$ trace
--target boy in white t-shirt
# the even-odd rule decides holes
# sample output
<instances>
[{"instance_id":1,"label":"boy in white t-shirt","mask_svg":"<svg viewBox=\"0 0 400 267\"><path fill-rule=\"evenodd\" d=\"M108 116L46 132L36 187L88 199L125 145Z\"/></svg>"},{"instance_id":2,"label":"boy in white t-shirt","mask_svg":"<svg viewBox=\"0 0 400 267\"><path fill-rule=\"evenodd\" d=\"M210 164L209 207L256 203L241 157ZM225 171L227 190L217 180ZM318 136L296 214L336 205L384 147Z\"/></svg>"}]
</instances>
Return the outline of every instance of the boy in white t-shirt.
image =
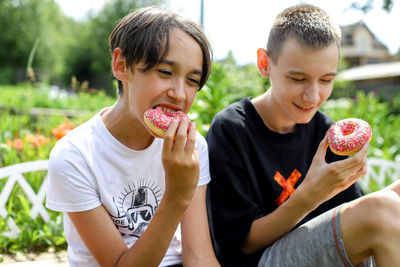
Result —
<instances>
[{"instance_id":1,"label":"boy in white t-shirt","mask_svg":"<svg viewBox=\"0 0 400 267\"><path fill-rule=\"evenodd\" d=\"M207 145L204 138L197 132L195 124L185 120L171 123L163 139L155 138L146 127L143 120L143 113L149 108L160 107L188 113L197 91L206 83L211 67L211 49L205 35L196 24L172 12L152 7L135 10L120 21L110 36L113 75L118 79L118 99L112 107L105 108L91 119L75 129L57 143L51 153L49 164L49 178L46 207L64 213L64 227L68 245L68 259L71 266L182 266L219 266L212 249L207 219L205 200L206 185L210 181Z\"/></svg>"}]
</instances>

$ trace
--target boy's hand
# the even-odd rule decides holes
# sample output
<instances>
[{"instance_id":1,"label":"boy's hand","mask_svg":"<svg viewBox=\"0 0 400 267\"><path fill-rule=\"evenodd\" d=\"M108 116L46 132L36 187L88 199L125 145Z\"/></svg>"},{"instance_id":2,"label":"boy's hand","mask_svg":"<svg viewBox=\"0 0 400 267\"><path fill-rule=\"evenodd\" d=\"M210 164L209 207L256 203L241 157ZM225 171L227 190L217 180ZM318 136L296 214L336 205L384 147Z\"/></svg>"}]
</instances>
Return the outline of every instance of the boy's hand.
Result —
<instances>
[{"instance_id":1,"label":"boy's hand","mask_svg":"<svg viewBox=\"0 0 400 267\"><path fill-rule=\"evenodd\" d=\"M199 179L199 162L196 141L196 127L194 123L189 122L186 118L179 123L176 121L172 122L167 131L164 137L164 143L162 153L162 160L165 172L165 193L164 197L176 202L176 204L183 204L186 208L192 198Z\"/></svg>"},{"instance_id":2,"label":"boy's hand","mask_svg":"<svg viewBox=\"0 0 400 267\"><path fill-rule=\"evenodd\" d=\"M314 157L311 165L305 179L298 189L306 191L303 193L311 201L310 205L316 205L315 207L346 189L359 179L367 174L367 153L369 145L369 142L364 145L361 150L349 158L328 164L325 160L326 151L328 146L327 139L327 135L326 137L322 140Z\"/></svg>"}]
</instances>

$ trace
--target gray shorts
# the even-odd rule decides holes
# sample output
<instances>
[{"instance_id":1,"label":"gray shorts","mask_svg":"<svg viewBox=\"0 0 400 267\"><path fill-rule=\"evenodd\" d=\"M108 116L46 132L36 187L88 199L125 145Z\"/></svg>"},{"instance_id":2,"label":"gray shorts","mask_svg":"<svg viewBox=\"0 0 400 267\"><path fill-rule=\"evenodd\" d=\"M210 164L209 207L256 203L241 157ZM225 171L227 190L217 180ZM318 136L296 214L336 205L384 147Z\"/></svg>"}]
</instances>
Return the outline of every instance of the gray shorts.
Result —
<instances>
[{"instance_id":1,"label":"gray shorts","mask_svg":"<svg viewBox=\"0 0 400 267\"><path fill-rule=\"evenodd\" d=\"M346 254L341 236L340 219L340 211L343 206L339 206L307 222L278 240L264 251L258 265L260 267L313 267L317 266L332 267L344 266L347 267L353 267ZM372 257L365 260L356 266L376 266Z\"/></svg>"}]
</instances>

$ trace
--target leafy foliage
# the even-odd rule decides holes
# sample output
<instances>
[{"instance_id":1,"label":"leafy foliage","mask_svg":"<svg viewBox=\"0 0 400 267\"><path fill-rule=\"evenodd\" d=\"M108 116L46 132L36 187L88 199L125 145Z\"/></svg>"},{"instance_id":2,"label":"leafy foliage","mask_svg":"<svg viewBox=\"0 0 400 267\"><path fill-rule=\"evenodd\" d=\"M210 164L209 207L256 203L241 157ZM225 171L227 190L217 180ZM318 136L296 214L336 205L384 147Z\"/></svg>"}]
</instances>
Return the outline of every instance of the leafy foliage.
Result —
<instances>
[{"instance_id":1,"label":"leafy foliage","mask_svg":"<svg viewBox=\"0 0 400 267\"><path fill-rule=\"evenodd\" d=\"M66 46L70 40L68 37L74 28L75 22L71 19L63 15L58 5L52 0L20 0L16 1L8 0L2 0L0 3L0 28L3 29L0 38L0 47L5 48L0 51L0 60L2 64L0 68L0 83L10 83L20 79L26 75L25 71L30 53L37 39L39 42L34 61L34 67L40 76L42 81L55 81L62 74L66 67L64 63L64 58Z\"/></svg>"},{"instance_id":2,"label":"leafy foliage","mask_svg":"<svg viewBox=\"0 0 400 267\"><path fill-rule=\"evenodd\" d=\"M86 23L82 23L83 28L76 32L75 38L80 42L74 42L69 48L68 58L70 58L68 72L64 79L68 79L74 75L81 81L88 80L92 87L98 88L102 88L110 95L116 94L112 86L113 77L110 69L111 59L108 43L108 38L116 24L121 19L131 11L141 7L158 5L163 2L159 0L138 0L134 1L130 0L115 0L106 2L104 6L98 14L90 14L89 19Z\"/></svg>"},{"instance_id":3,"label":"leafy foliage","mask_svg":"<svg viewBox=\"0 0 400 267\"><path fill-rule=\"evenodd\" d=\"M0 132L0 167L6 166L18 163L42 159L48 159L50 151L59 138L66 134L69 129L84 122L102 107L112 105L115 100L101 92L95 94L67 92L53 91L48 87L35 88L26 84L18 86L0 86L0 105L1 109ZM21 231L19 238L9 238L0 234L0 254L18 254L30 252L42 252L51 248L55 250L66 249L67 244L65 238L63 227L63 217L61 213L47 210L52 220L46 224L40 217L33 219L30 214L31 205L28 200L26 195L20 186L16 183L5 207ZM28 113L32 107L40 107L70 109L78 109L85 107L87 112L81 112L82 116L68 119L62 116L34 116ZM45 172L34 172L23 175L37 194L45 176ZM0 217L0 232L10 231L6 225L7 220ZM0 191L4 187L6 179L1 179L0 184Z\"/></svg>"},{"instance_id":4,"label":"leafy foliage","mask_svg":"<svg viewBox=\"0 0 400 267\"><path fill-rule=\"evenodd\" d=\"M115 94L112 84L112 77L110 69L111 59L108 46L108 38L117 21L133 10L141 7L161 4L163 0L115 0L107 1L103 8L97 13L91 13L88 20L80 22L73 20L62 13L57 3L53 0L0 0L0 27L2 31L0 38L0 47L5 48L0 51L0 84L11 84L26 80L29 55L38 39L38 44L31 65L36 74L36 78L42 82L68 87L71 83L71 77L75 76L80 81L89 81L91 88L104 89L110 96Z\"/></svg>"},{"instance_id":5,"label":"leafy foliage","mask_svg":"<svg viewBox=\"0 0 400 267\"><path fill-rule=\"evenodd\" d=\"M219 62L213 62L212 71L205 87L198 93L191 109L190 116L197 124L200 132L205 136L212 120L216 113L231 103L239 100L244 97L254 97L265 91L268 85L267 81L262 79L258 73L257 67L253 65L237 66L232 54L229 54L226 60Z\"/></svg>"},{"instance_id":6,"label":"leafy foliage","mask_svg":"<svg viewBox=\"0 0 400 267\"><path fill-rule=\"evenodd\" d=\"M370 11L374 8L374 4L375 0L367 0L362 4L360 4L359 1L352 2L351 7L357 9L361 10L362 12L366 13ZM382 3L381 7L384 11L389 12L392 10L395 0L383 0Z\"/></svg>"},{"instance_id":7,"label":"leafy foliage","mask_svg":"<svg viewBox=\"0 0 400 267\"><path fill-rule=\"evenodd\" d=\"M397 129L400 127L400 112L392 112L395 110L393 105L387 102L383 102L372 93L366 94L362 92L358 92L355 99L344 98L335 100L328 100L325 104L322 109L336 121L341 119L354 117L362 119L368 122L371 126L373 133L368 154L369 157L374 157L391 160L400 160L400 134ZM399 99L400 95L398 95L396 99Z\"/></svg>"}]
</instances>

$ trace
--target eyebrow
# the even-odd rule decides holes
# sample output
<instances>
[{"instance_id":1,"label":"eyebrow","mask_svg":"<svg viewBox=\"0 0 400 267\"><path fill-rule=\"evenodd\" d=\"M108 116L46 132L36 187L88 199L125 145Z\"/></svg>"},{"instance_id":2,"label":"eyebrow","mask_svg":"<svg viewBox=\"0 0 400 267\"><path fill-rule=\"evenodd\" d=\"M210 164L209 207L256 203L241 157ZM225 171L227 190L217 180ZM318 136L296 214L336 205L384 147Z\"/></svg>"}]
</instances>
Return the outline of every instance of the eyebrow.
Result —
<instances>
[{"instance_id":1,"label":"eyebrow","mask_svg":"<svg viewBox=\"0 0 400 267\"><path fill-rule=\"evenodd\" d=\"M178 64L176 62L168 60L164 59L166 60L161 61L160 65L161 64L166 64L171 66L172 67L178 67ZM201 76L204 73L200 70L198 69L194 69L193 68L192 73L197 74Z\"/></svg>"},{"instance_id":2,"label":"eyebrow","mask_svg":"<svg viewBox=\"0 0 400 267\"><path fill-rule=\"evenodd\" d=\"M288 74L307 75L307 74L300 71L291 70L293 71L288 71ZM321 76L335 76L338 74L335 72L329 72L323 75Z\"/></svg>"}]
</instances>

